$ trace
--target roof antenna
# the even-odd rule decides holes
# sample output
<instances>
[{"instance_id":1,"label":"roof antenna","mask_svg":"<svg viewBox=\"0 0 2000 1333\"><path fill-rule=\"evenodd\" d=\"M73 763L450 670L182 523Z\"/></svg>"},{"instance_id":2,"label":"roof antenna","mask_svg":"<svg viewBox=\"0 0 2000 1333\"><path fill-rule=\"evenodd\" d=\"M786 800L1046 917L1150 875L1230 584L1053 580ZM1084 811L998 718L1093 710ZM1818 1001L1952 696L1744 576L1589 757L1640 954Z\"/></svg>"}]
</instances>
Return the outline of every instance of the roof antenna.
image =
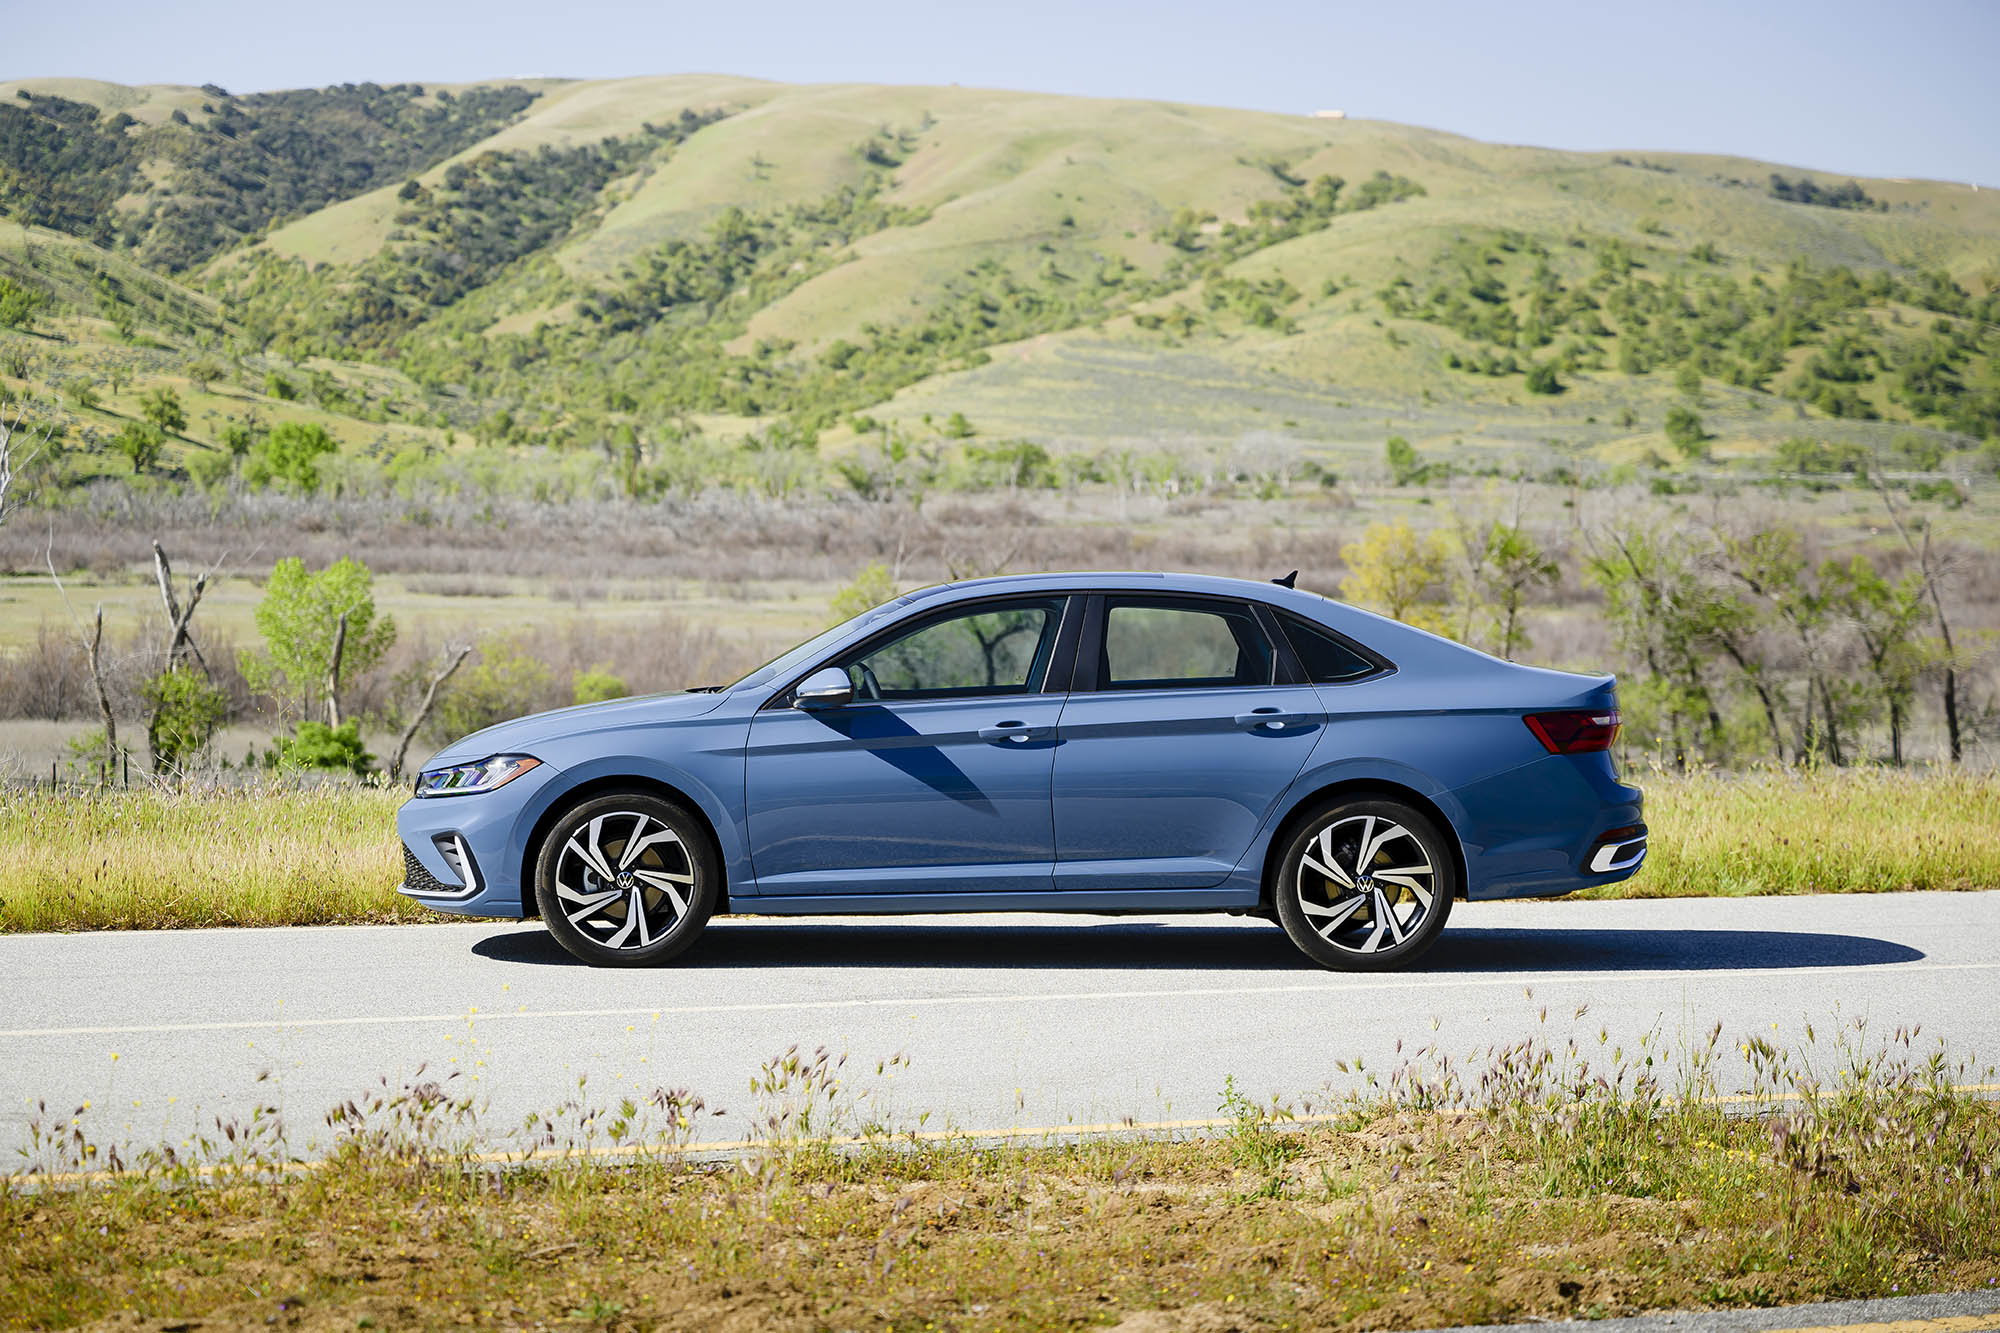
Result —
<instances>
[{"instance_id":1,"label":"roof antenna","mask_svg":"<svg viewBox=\"0 0 2000 1333\"><path fill-rule=\"evenodd\" d=\"M1300 571L1295 569L1283 577L1270 580L1275 584L1291 589L1295 587L1297 578Z\"/></svg>"}]
</instances>

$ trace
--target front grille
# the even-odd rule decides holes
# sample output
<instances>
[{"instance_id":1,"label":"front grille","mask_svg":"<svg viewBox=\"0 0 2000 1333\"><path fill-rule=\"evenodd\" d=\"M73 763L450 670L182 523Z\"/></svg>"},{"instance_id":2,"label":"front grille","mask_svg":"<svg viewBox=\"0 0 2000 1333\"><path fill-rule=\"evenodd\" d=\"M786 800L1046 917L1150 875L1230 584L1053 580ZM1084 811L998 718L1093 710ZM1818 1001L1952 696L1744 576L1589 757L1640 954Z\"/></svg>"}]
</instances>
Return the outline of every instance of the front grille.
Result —
<instances>
[{"instance_id":1,"label":"front grille","mask_svg":"<svg viewBox=\"0 0 2000 1333\"><path fill-rule=\"evenodd\" d=\"M406 894L415 895L442 896L458 893L460 887L448 885L440 881L428 871L410 848L406 844L403 848L405 856L405 876L402 888Z\"/></svg>"}]
</instances>

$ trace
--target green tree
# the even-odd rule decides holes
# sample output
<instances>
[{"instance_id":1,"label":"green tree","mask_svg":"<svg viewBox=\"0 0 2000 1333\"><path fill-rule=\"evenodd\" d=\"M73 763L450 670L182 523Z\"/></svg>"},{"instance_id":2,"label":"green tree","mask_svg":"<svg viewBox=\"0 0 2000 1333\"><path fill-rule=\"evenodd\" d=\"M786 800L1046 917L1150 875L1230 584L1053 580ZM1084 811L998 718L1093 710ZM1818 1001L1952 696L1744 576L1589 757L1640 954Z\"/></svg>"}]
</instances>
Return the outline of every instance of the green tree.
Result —
<instances>
[{"instance_id":1,"label":"green tree","mask_svg":"<svg viewBox=\"0 0 2000 1333\"><path fill-rule=\"evenodd\" d=\"M1828 607L1853 624L1863 644L1871 674L1873 691L1886 711L1890 735L1891 761L1899 766L1903 761L1903 729L1927 655L1917 633L1928 616L1922 570L1911 570L1901 579L1891 584L1864 555L1856 554L1846 566L1830 559L1821 565L1820 582Z\"/></svg>"},{"instance_id":2,"label":"green tree","mask_svg":"<svg viewBox=\"0 0 2000 1333\"><path fill-rule=\"evenodd\" d=\"M1522 613L1536 588L1553 586L1561 573L1557 562L1519 525L1496 521L1484 529L1460 529L1459 544L1464 560L1466 609L1463 638L1470 642L1474 610L1482 610L1491 622L1497 655L1510 660L1530 643L1521 623Z\"/></svg>"},{"instance_id":3,"label":"green tree","mask_svg":"<svg viewBox=\"0 0 2000 1333\"><path fill-rule=\"evenodd\" d=\"M122 427L112 441L112 447L130 461L134 474L142 474L152 470L157 463L164 445L164 436L160 428L150 423L131 422Z\"/></svg>"},{"instance_id":4,"label":"green tree","mask_svg":"<svg viewBox=\"0 0 2000 1333\"><path fill-rule=\"evenodd\" d=\"M1342 582L1342 594L1347 600L1378 609L1392 618L1437 633L1446 633L1445 604L1445 572L1450 549L1443 533L1417 534L1404 519L1369 525L1359 541L1342 546L1342 556L1349 569Z\"/></svg>"},{"instance_id":5,"label":"green tree","mask_svg":"<svg viewBox=\"0 0 2000 1333\"><path fill-rule=\"evenodd\" d=\"M337 444L324 428L310 423L286 422L280 424L251 446L243 467L244 480L252 486L261 488L276 484L310 495L317 492L321 479L317 464L319 459L337 452Z\"/></svg>"},{"instance_id":6,"label":"green tree","mask_svg":"<svg viewBox=\"0 0 2000 1333\"><path fill-rule=\"evenodd\" d=\"M141 411L146 420L164 432L176 434L183 432L187 424L184 408L176 393L169 387L161 386L145 394L141 400Z\"/></svg>"},{"instance_id":7,"label":"green tree","mask_svg":"<svg viewBox=\"0 0 2000 1333\"><path fill-rule=\"evenodd\" d=\"M977 432L973 426L961 411L952 411L942 429L942 434L949 438L960 439L972 438Z\"/></svg>"},{"instance_id":8,"label":"green tree","mask_svg":"<svg viewBox=\"0 0 2000 1333\"><path fill-rule=\"evenodd\" d=\"M201 392L206 392L210 384L222 378L226 372L223 366L211 358L202 357L187 365L186 372L191 383Z\"/></svg>"},{"instance_id":9,"label":"green tree","mask_svg":"<svg viewBox=\"0 0 2000 1333\"><path fill-rule=\"evenodd\" d=\"M1707 458L1709 436L1700 417L1688 406L1677 405L1667 411L1664 428L1667 439L1686 460L1695 461Z\"/></svg>"},{"instance_id":10,"label":"green tree","mask_svg":"<svg viewBox=\"0 0 2000 1333\"><path fill-rule=\"evenodd\" d=\"M1555 395L1563 392L1564 386L1559 378L1555 360L1531 362L1526 373L1526 387L1529 392L1544 395Z\"/></svg>"},{"instance_id":11,"label":"green tree","mask_svg":"<svg viewBox=\"0 0 2000 1333\"><path fill-rule=\"evenodd\" d=\"M331 716L337 721L339 683L367 671L380 660L397 637L393 618L377 615L372 594L372 576L366 566L345 556L318 573L309 573L298 557L286 557L275 564L253 618L266 643L266 657L245 660L244 671L255 688L280 690L306 713L315 699L326 698Z\"/></svg>"},{"instance_id":12,"label":"green tree","mask_svg":"<svg viewBox=\"0 0 2000 1333\"><path fill-rule=\"evenodd\" d=\"M0 327L15 328L32 328L33 318L46 301L46 294L41 290L22 285L4 276L0 276Z\"/></svg>"},{"instance_id":13,"label":"green tree","mask_svg":"<svg viewBox=\"0 0 2000 1333\"><path fill-rule=\"evenodd\" d=\"M210 743L226 716L229 696L202 671L179 664L149 679L142 688L142 696L151 710L147 734L154 773L178 773Z\"/></svg>"},{"instance_id":14,"label":"green tree","mask_svg":"<svg viewBox=\"0 0 2000 1333\"><path fill-rule=\"evenodd\" d=\"M1702 378L1698 367L1691 362L1682 365L1676 375L1675 383L1677 391L1689 398L1698 398L1702 388Z\"/></svg>"},{"instance_id":15,"label":"green tree","mask_svg":"<svg viewBox=\"0 0 2000 1333\"><path fill-rule=\"evenodd\" d=\"M1393 436L1387 440L1385 447L1385 458L1395 483L1398 487L1424 483L1431 470L1419 453L1405 437Z\"/></svg>"}]
</instances>

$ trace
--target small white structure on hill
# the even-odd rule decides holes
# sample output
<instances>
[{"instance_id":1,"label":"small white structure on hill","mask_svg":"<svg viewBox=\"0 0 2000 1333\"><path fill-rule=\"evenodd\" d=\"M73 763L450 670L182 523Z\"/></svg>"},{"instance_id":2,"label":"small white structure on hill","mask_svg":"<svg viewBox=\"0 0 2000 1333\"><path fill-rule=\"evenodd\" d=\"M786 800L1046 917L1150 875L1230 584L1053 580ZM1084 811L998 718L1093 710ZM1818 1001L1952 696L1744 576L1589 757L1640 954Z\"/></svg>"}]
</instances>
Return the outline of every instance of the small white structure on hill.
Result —
<instances>
[{"instance_id":1,"label":"small white structure on hill","mask_svg":"<svg viewBox=\"0 0 2000 1333\"><path fill-rule=\"evenodd\" d=\"M1340 120L1347 118L1344 110L1335 109L1328 110L1318 110L1313 113L1313 118L1321 119Z\"/></svg>"}]
</instances>

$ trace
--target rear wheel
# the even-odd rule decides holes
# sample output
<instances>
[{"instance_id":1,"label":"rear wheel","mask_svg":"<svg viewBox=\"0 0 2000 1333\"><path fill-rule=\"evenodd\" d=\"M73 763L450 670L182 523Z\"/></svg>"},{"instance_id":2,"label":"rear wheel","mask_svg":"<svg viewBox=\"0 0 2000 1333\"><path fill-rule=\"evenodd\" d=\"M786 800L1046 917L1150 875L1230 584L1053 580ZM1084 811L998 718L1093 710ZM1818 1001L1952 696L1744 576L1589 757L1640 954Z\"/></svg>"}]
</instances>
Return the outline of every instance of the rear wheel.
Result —
<instances>
[{"instance_id":1,"label":"rear wheel","mask_svg":"<svg viewBox=\"0 0 2000 1333\"><path fill-rule=\"evenodd\" d=\"M1386 970L1409 964L1430 947L1445 926L1457 887L1455 866L1445 834L1431 817L1399 801L1365 797L1330 802L1300 823L1282 852L1273 894L1280 922L1297 947L1323 966L1341 970Z\"/></svg>"},{"instance_id":2,"label":"rear wheel","mask_svg":"<svg viewBox=\"0 0 2000 1333\"><path fill-rule=\"evenodd\" d=\"M683 806L643 792L617 792L593 797L565 813L549 831L536 862L535 891L542 919L556 940L571 954L596 966L637 966L664 962L683 952L701 933L718 899L720 863L703 823Z\"/></svg>"}]
</instances>

